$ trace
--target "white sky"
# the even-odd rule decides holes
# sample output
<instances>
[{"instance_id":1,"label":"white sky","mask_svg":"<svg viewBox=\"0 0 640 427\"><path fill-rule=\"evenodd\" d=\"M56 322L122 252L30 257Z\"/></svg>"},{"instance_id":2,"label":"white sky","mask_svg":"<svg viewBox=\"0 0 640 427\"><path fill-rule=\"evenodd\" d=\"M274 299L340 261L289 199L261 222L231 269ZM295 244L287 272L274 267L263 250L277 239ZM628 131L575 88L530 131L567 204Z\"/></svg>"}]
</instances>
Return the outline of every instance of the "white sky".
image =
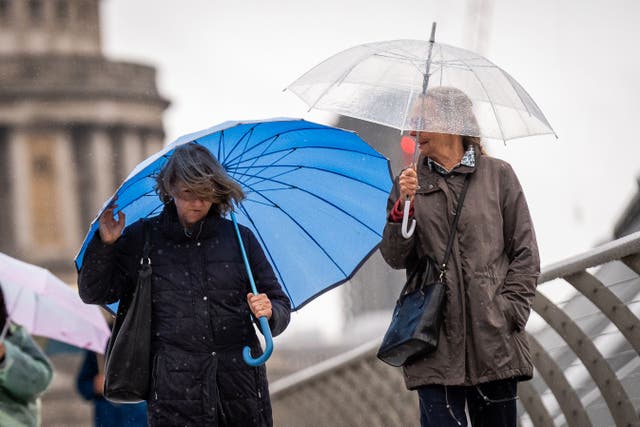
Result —
<instances>
[{"instance_id":1,"label":"white sky","mask_svg":"<svg viewBox=\"0 0 640 427\"><path fill-rule=\"evenodd\" d=\"M640 73L640 2L632 0L555 1L494 0L485 55L517 79L538 103L560 138L548 136L512 141L506 146L491 140L487 145L492 154L510 162L518 173L528 199L537 232L543 266L587 250L611 235L612 227L638 186L640 147L634 128L639 125ZM404 38L427 39L433 21L438 21L437 41L466 48L464 26L467 1L359 0L234 0L103 0L103 45L109 58L147 63L157 67L160 92L173 103L165 115L167 140L231 119L256 119L277 116L302 117L320 122L327 116L311 113L295 95L281 90L311 67L335 53L361 43Z\"/></svg>"}]
</instances>

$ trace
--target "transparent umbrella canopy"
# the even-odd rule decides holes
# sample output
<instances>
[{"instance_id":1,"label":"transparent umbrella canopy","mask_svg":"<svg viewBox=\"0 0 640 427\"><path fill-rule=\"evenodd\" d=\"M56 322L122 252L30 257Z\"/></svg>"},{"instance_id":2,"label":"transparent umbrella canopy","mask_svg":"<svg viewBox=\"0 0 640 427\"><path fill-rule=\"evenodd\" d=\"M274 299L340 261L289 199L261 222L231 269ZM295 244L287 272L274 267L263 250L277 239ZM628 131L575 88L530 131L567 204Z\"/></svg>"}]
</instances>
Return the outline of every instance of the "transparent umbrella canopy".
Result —
<instances>
[{"instance_id":1,"label":"transparent umbrella canopy","mask_svg":"<svg viewBox=\"0 0 640 427\"><path fill-rule=\"evenodd\" d=\"M555 133L539 107L521 85L505 71L484 57L473 52L434 41L435 25L430 40L397 40L363 44L337 53L311 69L286 88L298 96L310 107L356 118L403 130L439 132L497 139L505 141L528 136ZM456 96L444 95L438 88L455 88L471 101L477 125L460 116ZM439 97L437 109L423 105L423 100L430 95ZM432 108L425 115L425 108Z\"/></svg>"},{"instance_id":2,"label":"transparent umbrella canopy","mask_svg":"<svg viewBox=\"0 0 640 427\"><path fill-rule=\"evenodd\" d=\"M468 50L435 42L435 22L429 40L396 40L358 45L330 57L304 74L287 87L304 101L311 109L315 108L395 128L403 131L434 132L502 140L503 141L530 136L555 133L539 107L521 85L505 71L484 57ZM405 203L401 234L406 238L412 237L415 227L415 219L409 224L409 203ZM415 150L413 163L416 164L419 150Z\"/></svg>"}]
</instances>

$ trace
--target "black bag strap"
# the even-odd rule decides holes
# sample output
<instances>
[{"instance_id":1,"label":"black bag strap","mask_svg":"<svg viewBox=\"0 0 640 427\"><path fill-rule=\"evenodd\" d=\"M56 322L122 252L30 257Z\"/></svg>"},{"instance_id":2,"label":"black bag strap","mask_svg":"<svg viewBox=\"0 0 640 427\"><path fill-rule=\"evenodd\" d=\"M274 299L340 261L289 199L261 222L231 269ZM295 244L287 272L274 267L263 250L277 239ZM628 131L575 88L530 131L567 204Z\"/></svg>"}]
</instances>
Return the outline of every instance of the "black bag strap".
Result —
<instances>
[{"instance_id":1,"label":"black bag strap","mask_svg":"<svg viewBox=\"0 0 640 427\"><path fill-rule=\"evenodd\" d=\"M440 268L440 279L443 280L446 274L447 266L448 261L451 253L454 237L455 236L460 215L463 205L466 194L469 186L470 178L471 174L467 173L462 191L461 192L458 199L458 203L454 212L454 218L445 253L442 264Z\"/></svg>"},{"instance_id":2,"label":"black bag strap","mask_svg":"<svg viewBox=\"0 0 640 427\"><path fill-rule=\"evenodd\" d=\"M151 226L149 220L143 220L143 224L144 244L141 258L140 263L142 266L146 261L147 265L151 265L150 255L151 251Z\"/></svg>"}]
</instances>

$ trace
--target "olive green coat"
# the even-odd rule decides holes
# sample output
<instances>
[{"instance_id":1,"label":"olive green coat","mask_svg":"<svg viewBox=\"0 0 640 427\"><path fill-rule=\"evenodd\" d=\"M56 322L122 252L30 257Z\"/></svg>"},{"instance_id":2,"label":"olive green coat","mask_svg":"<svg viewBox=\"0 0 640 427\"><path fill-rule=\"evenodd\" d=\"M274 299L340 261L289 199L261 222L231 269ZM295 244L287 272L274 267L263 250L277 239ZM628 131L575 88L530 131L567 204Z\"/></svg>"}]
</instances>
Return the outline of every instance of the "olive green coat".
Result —
<instances>
[{"instance_id":1,"label":"olive green coat","mask_svg":"<svg viewBox=\"0 0 640 427\"><path fill-rule=\"evenodd\" d=\"M447 273L447 290L443 324L436 352L415 361L403 367L406 386L411 389L427 384L468 385L513 377L519 380L531 379L533 370L531 357L524 330L530 311L539 272L539 255L533 226L523 191L513 170L507 162L476 153L476 167L460 166L445 178L429 168L426 161L420 160L418 171L419 189L414 200L416 231L410 239L404 239L401 234L401 224L388 221L384 230L381 253L390 266L397 269L410 268L415 256L429 255L439 261L443 259L457 198L463 186L465 174L472 174L468 191L461 213ZM397 178L387 203L389 211L399 196Z\"/></svg>"}]
</instances>

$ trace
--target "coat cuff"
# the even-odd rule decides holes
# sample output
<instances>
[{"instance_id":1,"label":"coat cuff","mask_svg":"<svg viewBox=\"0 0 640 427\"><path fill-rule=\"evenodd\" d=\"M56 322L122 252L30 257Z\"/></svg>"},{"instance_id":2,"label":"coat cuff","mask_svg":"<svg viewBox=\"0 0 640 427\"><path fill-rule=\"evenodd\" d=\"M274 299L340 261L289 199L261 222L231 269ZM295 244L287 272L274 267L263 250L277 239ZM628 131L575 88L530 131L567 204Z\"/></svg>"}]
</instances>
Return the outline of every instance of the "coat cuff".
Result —
<instances>
[{"instance_id":1,"label":"coat cuff","mask_svg":"<svg viewBox=\"0 0 640 427\"><path fill-rule=\"evenodd\" d=\"M403 217L404 213L402 209L400 209L400 203L401 199L397 199L392 209L389 214L389 222L397 223L398 222L402 222ZM409 218L412 218L414 215L414 203L412 199L411 201L409 214Z\"/></svg>"},{"instance_id":2,"label":"coat cuff","mask_svg":"<svg viewBox=\"0 0 640 427\"><path fill-rule=\"evenodd\" d=\"M272 304L272 315L269 320L269 324L272 334L274 337L282 333L286 328L289 322L290 314L290 310L286 309L279 304Z\"/></svg>"},{"instance_id":3,"label":"coat cuff","mask_svg":"<svg viewBox=\"0 0 640 427\"><path fill-rule=\"evenodd\" d=\"M88 245L85 253L89 252L94 253L101 255L104 254L108 254L114 251L116 246L116 243L111 244L107 244L103 243L100 237L99 230L96 230L93 236Z\"/></svg>"}]
</instances>

